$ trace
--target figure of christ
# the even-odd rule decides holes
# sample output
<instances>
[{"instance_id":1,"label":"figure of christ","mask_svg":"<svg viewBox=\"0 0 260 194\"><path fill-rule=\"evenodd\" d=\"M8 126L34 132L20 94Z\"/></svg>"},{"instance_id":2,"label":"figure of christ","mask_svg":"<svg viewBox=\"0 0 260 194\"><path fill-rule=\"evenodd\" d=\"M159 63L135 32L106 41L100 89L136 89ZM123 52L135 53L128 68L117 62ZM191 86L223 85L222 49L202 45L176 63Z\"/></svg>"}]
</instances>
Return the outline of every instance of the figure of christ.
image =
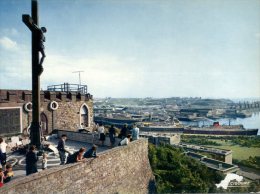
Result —
<instances>
[{"instance_id":1,"label":"figure of christ","mask_svg":"<svg viewBox=\"0 0 260 194\"><path fill-rule=\"evenodd\" d=\"M45 57L46 57L44 49L45 49L44 45L45 39L44 33L48 32L46 31L48 30L44 27L39 28L37 25L33 24L36 34L37 38L37 44L36 42L37 49L41 54L41 58L39 64L39 74L40 76L43 71L43 67L42 65Z\"/></svg>"}]
</instances>

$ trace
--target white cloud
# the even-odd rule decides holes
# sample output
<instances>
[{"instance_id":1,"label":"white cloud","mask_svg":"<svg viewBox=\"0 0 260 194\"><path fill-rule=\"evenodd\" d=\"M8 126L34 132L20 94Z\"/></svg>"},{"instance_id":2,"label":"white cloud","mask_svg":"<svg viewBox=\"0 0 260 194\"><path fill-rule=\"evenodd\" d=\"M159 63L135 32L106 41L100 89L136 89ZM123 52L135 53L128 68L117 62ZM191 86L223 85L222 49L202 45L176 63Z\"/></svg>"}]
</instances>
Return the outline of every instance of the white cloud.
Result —
<instances>
[{"instance_id":1,"label":"white cloud","mask_svg":"<svg viewBox=\"0 0 260 194\"><path fill-rule=\"evenodd\" d=\"M260 32L256 33L255 32L255 37L258 39L260 39Z\"/></svg>"},{"instance_id":2,"label":"white cloud","mask_svg":"<svg viewBox=\"0 0 260 194\"><path fill-rule=\"evenodd\" d=\"M9 50L17 50L18 48L18 46L16 42L5 36L5 37L0 38L0 47L1 45L4 49Z\"/></svg>"},{"instance_id":3,"label":"white cloud","mask_svg":"<svg viewBox=\"0 0 260 194\"><path fill-rule=\"evenodd\" d=\"M84 57L80 58L57 55L48 54L44 63L43 62L44 71L41 77L42 83L42 88L46 89L48 85L63 84L61 83L67 82L76 84L79 83L79 75L71 72L78 71L85 71L81 73L81 84L87 84L90 89L89 92L95 95L104 96L114 94L119 95L126 94L127 90L130 91L129 87L134 88L140 80L140 74L141 70L136 61L132 58L127 59L125 58L120 58L114 55L107 55L105 54L92 57Z\"/></svg>"},{"instance_id":4,"label":"white cloud","mask_svg":"<svg viewBox=\"0 0 260 194\"><path fill-rule=\"evenodd\" d=\"M7 35L8 36L17 36L18 35L18 31L14 28L6 28L2 30L3 34Z\"/></svg>"},{"instance_id":5,"label":"white cloud","mask_svg":"<svg viewBox=\"0 0 260 194\"><path fill-rule=\"evenodd\" d=\"M29 89L31 86L30 80L31 66L31 59L30 52L29 48L28 48L22 44L19 44L19 50L18 48L18 44L10 39L6 37L1 37L0 40L0 88L20 89ZM14 51L16 52L11 52Z\"/></svg>"},{"instance_id":6,"label":"white cloud","mask_svg":"<svg viewBox=\"0 0 260 194\"><path fill-rule=\"evenodd\" d=\"M240 88L245 88L243 94L250 96L259 96L260 92L258 85L259 81L257 76L251 72L244 72L238 75L237 72L223 72L219 70L206 72L202 71L182 71L174 69L174 72L168 67L166 68L162 65L153 72L154 66L145 65L133 57L126 58L115 55L101 54L89 57L85 56L80 57L76 57L72 55L56 55L50 52L43 63L44 71L41 77L41 88L45 90L50 85L61 84L65 82L75 84L79 83L79 79L78 74L71 72L78 71L84 71L81 75L81 83L88 85L88 91L96 97L104 97L108 96L117 97L145 97L150 96L157 97L182 96L198 96L221 97L233 97L242 92ZM7 52L1 56L0 52L0 88L13 87L30 89L31 85L31 58L30 49L27 47L16 52ZM241 77L247 77L247 80L242 80ZM23 48L23 44L19 44L19 48Z\"/></svg>"}]
</instances>

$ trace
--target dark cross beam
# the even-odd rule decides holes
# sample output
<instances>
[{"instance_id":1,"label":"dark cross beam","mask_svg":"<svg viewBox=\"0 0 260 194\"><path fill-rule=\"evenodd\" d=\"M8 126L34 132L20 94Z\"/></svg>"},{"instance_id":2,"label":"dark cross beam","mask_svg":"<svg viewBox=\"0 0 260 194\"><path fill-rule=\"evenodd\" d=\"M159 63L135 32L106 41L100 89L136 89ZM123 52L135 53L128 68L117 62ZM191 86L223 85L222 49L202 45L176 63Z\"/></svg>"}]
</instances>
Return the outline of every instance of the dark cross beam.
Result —
<instances>
[{"instance_id":1,"label":"dark cross beam","mask_svg":"<svg viewBox=\"0 0 260 194\"><path fill-rule=\"evenodd\" d=\"M38 4L37 0L32 0L31 3L31 12L32 18L28 15L22 15L22 20L29 29L31 30L32 34L32 121L30 129L30 135L31 145L36 145L37 149L41 147L41 139L40 118L40 75L38 72L40 71L39 60L39 54L37 46L38 42L37 36L37 32L36 28L38 27Z\"/></svg>"}]
</instances>

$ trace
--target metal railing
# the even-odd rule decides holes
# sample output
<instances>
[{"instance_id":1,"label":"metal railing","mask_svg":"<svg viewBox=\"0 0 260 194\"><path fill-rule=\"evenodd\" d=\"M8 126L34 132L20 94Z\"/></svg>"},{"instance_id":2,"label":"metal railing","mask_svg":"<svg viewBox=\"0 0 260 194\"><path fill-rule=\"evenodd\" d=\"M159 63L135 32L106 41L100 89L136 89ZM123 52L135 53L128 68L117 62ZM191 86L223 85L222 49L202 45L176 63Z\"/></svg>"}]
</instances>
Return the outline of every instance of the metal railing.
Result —
<instances>
[{"instance_id":1,"label":"metal railing","mask_svg":"<svg viewBox=\"0 0 260 194\"><path fill-rule=\"evenodd\" d=\"M63 84L55 85L47 86L47 90L50 91L57 91L69 93L70 92L80 92L82 94L87 94L87 85L73 84L65 83Z\"/></svg>"}]
</instances>

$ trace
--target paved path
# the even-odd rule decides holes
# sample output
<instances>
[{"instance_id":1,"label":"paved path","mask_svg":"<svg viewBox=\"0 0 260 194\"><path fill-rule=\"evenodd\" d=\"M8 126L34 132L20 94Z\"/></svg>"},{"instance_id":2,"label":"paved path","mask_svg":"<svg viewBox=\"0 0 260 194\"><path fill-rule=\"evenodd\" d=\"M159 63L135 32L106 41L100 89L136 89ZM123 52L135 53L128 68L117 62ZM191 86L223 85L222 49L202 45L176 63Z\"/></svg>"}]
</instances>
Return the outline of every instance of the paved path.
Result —
<instances>
[{"instance_id":1,"label":"paved path","mask_svg":"<svg viewBox=\"0 0 260 194\"><path fill-rule=\"evenodd\" d=\"M239 166L240 170L236 173L238 174L245 177L246 178L252 180L260 180L260 174L259 170L254 169L240 165Z\"/></svg>"},{"instance_id":2,"label":"paved path","mask_svg":"<svg viewBox=\"0 0 260 194\"><path fill-rule=\"evenodd\" d=\"M21 177L26 176L25 167L25 155L20 154L16 152L11 152L13 153L9 153L8 156L7 161L9 161L11 163L15 163L15 165L13 167L14 175L13 179L15 179ZM92 144L88 143L81 142L75 141L67 140L65 144L65 145L70 152L73 153L77 151L82 147L84 147L88 149L92 147ZM47 152L48 156L48 168L49 168L61 165L60 164L60 162L59 155L54 153L55 152ZM58 143L58 139L52 139L45 142L43 143L54 145L52 146L56 147ZM97 148L97 153L99 153L109 149L109 147L105 146L104 147L100 146L98 147ZM39 160L37 164L38 168L38 171L41 171L41 168L42 156L39 156Z\"/></svg>"}]
</instances>

